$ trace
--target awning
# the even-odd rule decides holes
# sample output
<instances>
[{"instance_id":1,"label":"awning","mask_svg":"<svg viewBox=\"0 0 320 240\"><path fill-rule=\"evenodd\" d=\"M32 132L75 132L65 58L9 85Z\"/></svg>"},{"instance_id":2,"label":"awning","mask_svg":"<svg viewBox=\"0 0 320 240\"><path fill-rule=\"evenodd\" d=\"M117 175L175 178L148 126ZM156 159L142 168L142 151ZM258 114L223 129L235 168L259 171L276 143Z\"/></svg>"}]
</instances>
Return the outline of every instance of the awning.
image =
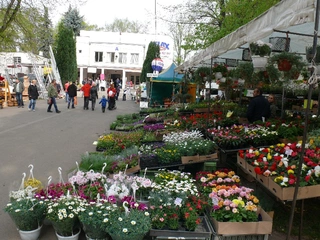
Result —
<instances>
[{"instance_id":1,"label":"awning","mask_svg":"<svg viewBox=\"0 0 320 240\"><path fill-rule=\"evenodd\" d=\"M305 54L305 50L306 46L313 46L314 23L316 14L316 0L282 0L281 2L272 7L264 13L259 16L245 25L244 25L228 35L212 44L212 45L196 54L190 59L175 69L177 71L182 71L192 67L197 67L203 65L209 65L212 57L216 62L223 61L226 59L235 59L242 60L243 49L249 47L249 43L261 40L265 42L269 42L269 38L281 37L290 38L290 52ZM294 33L299 33L300 35L292 34Z\"/></svg>"}]
</instances>

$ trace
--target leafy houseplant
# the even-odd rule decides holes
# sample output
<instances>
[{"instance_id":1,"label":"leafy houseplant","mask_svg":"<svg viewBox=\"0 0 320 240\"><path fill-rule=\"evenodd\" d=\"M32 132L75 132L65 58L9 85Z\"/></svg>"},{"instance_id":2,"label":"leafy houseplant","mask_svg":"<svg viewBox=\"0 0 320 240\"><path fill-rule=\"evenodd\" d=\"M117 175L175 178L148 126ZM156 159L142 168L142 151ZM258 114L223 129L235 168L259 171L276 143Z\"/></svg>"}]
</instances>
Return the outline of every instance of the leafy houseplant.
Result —
<instances>
[{"instance_id":1,"label":"leafy houseplant","mask_svg":"<svg viewBox=\"0 0 320 240\"><path fill-rule=\"evenodd\" d=\"M271 54L271 44L262 42L263 41L256 41L258 42L254 42L250 43L249 48L250 46L251 55L257 55L261 57L268 56Z\"/></svg>"},{"instance_id":2,"label":"leafy houseplant","mask_svg":"<svg viewBox=\"0 0 320 240\"><path fill-rule=\"evenodd\" d=\"M8 213L16 225L19 230L25 231L29 231L34 230L43 225L43 221L46 215L46 205L44 201L35 199L36 198L25 197L27 198L22 198L15 200L13 200L9 203L7 205L4 210Z\"/></svg>"}]
</instances>

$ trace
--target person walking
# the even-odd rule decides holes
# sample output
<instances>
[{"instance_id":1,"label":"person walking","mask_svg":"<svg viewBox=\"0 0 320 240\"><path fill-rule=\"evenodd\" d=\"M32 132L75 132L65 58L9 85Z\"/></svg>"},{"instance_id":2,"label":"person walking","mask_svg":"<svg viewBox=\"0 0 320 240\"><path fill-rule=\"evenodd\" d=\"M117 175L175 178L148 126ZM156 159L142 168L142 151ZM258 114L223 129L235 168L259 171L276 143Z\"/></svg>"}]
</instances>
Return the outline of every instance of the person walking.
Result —
<instances>
[{"instance_id":1,"label":"person walking","mask_svg":"<svg viewBox=\"0 0 320 240\"><path fill-rule=\"evenodd\" d=\"M105 91L106 87L106 81L105 80L101 80L100 85L100 89L101 91Z\"/></svg>"},{"instance_id":2,"label":"person walking","mask_svg":"<svg viewBox=\"0 0 320 240\"><path fill-rule=\"evenodd\" d=\"M106 97L104 96L106 95L103 95L99 103L100 104L101 104L103 114L105 112L106 106L108 101Z\"/></svg>"},{"instance_id":3,"label":"person walking","mask_svg":"<svg viewBox=\"0 0 320 240\"><path fill-rule=\"evenodd\" d=\"M270 105L268 101L265 97L262 96L262 92L261 89L257 88L255 88L253 94L253 98L250 102L247 111L247 118L250 123L252 123L256 121L263 121L268 120L266 119L270 117Z\"/></svg>"},{"instance_id":4,"label":"person walking","mask_svg":"<svg viewBox=\"0 0 320 240\"><path fill-rule=\"evenodd\" d=\"M91 86L88 80L86 83L86 84L83 85L81 89L83 93L84 101L84 105L83 109L86 110L88 110L89 106L89 103L90 93Z\"/></svg>"},{"instance_id":5,"label":"person walking","mask_svg":"<svg viewBox=\"0 0 320 240\"><path fill-rule=\"evenodd\" d=\"M16 81L13 87L13 91L15 92L16 98L18 104L18 108L23 107L21 108L25 107L23 105L23 98L22 94L24 90L24 86L23 82L22 82L18 79L16 79Z\"/></svg>"},{"instance_id":6,"label":"person walking","mask_svg":"<svg viewBox=\"0 0 320 240\"><path fill-rule=\"evenodd\" d=\"M116 108L115 105L116 87L115 89L113 82L111 85L110 83L110 87L107 89L108 97L108 109L111 110L115 109Z\"/></svg>"},{"instance_id":7,"label":"person walking","mask_svg":"<svg viewBox=\"0 0 320 240\"><path fill-rule=\"evenodd\" d=\"M67 107L69 110L70 106L70 102L71 103L71 107L74 108L75 108L75 99L77 96L77 85L76 87L75 82L72 82L68 87L67 94L68 92L68 103Z\"/></svg>"},{"instance_id":8,"label":"person walking","mask_svg":"<svg viewBox=\"0 0 320 240\"><path fill-rule=\"evenodd\" d=\"M30 100L28 110L31 111L31 109L34 113L35 109L36 101L37 100L39 95L38 90L36 85L37 79L36 81L35 79L31 81L31 83L28 88L28 92L29 100Z\"/></svg>"},{"instance_id":9,"label":"person walking","mask_svg":"<svg viewBox=\"0 0 320 240\"><path fill-rule=\"evenodd\" d=\"M96 101L97 98L98 100L98 89L95 82L93 82L90 90L90 94L91 104L92 110L93 112L95 107Z\"/></svg>"},{"instance_id":10,"label":"person walking","mask_svg":"<svg viewBox=\"0 0 320 240\"><path fill-rule=\"evenodd\" d=\"M52 112L51 109L51 108L53 104L56 112L56 113L60 113L62 111L59 111L56 103L56 97L58 97L57 84L55 79L54 78L48 88L48 97L50 100L47 110L47 112Z\"/></svg>"},{"instance_id":11,"label":"person walking","mask_svg":"<svg viewBox=\"0 0 320 240\"><path fill-rule=\"evenodd\" d=\"M68 102L69 102L69 99L68 88L70 84L68 80L64 85L65 95L65 101Z\"/></svg>"}]
</instances>

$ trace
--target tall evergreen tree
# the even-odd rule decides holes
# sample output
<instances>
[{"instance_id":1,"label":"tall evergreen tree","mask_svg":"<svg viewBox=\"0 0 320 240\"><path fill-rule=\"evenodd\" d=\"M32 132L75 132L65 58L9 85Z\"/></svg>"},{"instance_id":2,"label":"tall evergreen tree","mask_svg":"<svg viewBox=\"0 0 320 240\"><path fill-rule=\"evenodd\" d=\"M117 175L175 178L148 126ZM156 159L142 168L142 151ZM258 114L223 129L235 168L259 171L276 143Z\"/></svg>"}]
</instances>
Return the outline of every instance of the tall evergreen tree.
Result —
<instances>
[{"instance_id":1,"label":"tall evergreen tree","mask_svg":"<svg viewBox=\"0 0 320 240\"><path fill-rule=\"evenodd\" d=\"M41 33L39 33L39 50L43 52L43 56L47 58L50 58L49 50L49 46L53 44L53 40L52 23L49 17L48 12L48 8L46 7L44 7L44 12L43 21L41 25Z\"/></svg>"},{"instance_id":2,"label":"tall evergreen tree","mask_svg":"<svg viewBox=\"0 0 320 240\"><path fill-rule=\"evenodd\" d=\"M80 30L84 28L83 23L83 16L80 16L79 10L71 8L71 6L69 6L69 8L67 12L64 15L63 21L65 26L68 28L72 29L73 32L75 36L79 36L80 34Z\"/></svg>"},{"instance_id":3,"label":"tall evergreen tree","mask_svg":"<svg viewBox=\"0 0 320 240\"><path fill-rule=\"evenodd\" d=\"M63 21L61 21L58 26L58 32L56 38L56 42L55 57L57 65L60 75L62 83L69 81L75 81L77 78L77 71L76 48L76 44L73 31L72 29L65 26Z\"/></svg>"},{"instance_id":4,"label":"tall evergreen tree","mask_svg":"<svg viewBox=\"0 0 320 240\"><path fill-rule=\"evenodd\" d=\"M144 61L142 71L140 76L141 82L146 82L147 80L147 73L151 73L153 72L151 64L154 58L159 57L160 55L160 48L158 44L155 43L157 42L150 42L148 46L148 48L145 60Z\"/></svg>"}]
</instances>

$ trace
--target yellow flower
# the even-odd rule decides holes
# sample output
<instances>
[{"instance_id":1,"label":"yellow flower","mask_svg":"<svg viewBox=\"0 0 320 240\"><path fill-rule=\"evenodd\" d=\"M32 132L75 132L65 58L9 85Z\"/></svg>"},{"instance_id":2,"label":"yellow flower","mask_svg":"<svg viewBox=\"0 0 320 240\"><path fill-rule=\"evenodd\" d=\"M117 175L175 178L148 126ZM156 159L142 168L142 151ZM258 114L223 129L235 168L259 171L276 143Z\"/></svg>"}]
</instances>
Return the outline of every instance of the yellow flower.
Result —
<instances>
[{"instance_id":1,"label":"yellow flower","mask_svg":"<svg viewBox=\"0 0 320 240\"><path fill-rule=\"evenodd\" d=\"M254 152L256 156L259 156L260 152L256 150L255 152Z\"/></svg>"},{"instance_id":2,"label":"yellow flower","mask_svg":"<svg viewBox=\"0 0 320 240\"><path fill-rule=\"evenodd\" d=\"M288 174L294 174L294 172L291 168L289 171L288 169Z\"/></svg>"},{"instance_id":3,"label":"yellow flower","mask_svg":"<svg viewBox=\"0 0 320 240\"><path fill-rule=\"evenodd\" d=\"M269 160L273 159L272 158L271 154L269 153L268 152L267 159Z\"/></svg>"}]
</instances>

